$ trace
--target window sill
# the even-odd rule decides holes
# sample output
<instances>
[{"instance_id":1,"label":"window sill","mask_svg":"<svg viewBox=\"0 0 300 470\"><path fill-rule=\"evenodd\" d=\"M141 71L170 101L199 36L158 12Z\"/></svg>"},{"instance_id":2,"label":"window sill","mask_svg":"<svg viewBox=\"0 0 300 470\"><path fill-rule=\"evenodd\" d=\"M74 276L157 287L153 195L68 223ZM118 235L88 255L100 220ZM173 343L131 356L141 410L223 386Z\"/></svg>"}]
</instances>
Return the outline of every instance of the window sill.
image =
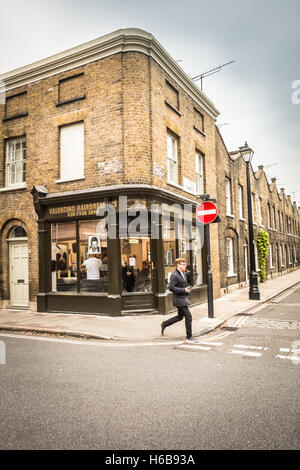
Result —
<instances>
[{"instance_id":1,"label":"window sill","mask_svg":"<svg viewBox=\"0 0 300 470\"><path fill-rule=\"evenodd\" d=\"M182 116L182 115L178 109L177 109L171 104L166 100L165 99L165 104L172 110L180 117Z\"/></svg>"},{"instance_id":2,"label":"window sill","mask_svg":"<svg viewBox=\"0 0 300 470\"><path fill-rule=\"evenodd\" d=\"M237 275L236 273L228 273L227 277L229 278L234 277L238 276Z\"/></svg>"},{"instance_id":3,"label":"window sill","mask_svg":"<svg viewBox=\"0 0 300 470\"><path fill-rule=\"evenodd\" d=\"M59 184L60 183L65 183L72 182L76 181L85 180L85 176L81 177L79 177L71 179L60 179L55 181L55 183Z\"/></svg>"},{"instance_id":4,"label":"window sill","mask_svg":"<svg viewBox=\"0 0 300 470\"><path fill-rule=\"evenodd\" d=\"M21 184L12 185L7 187L1 188L0 187L0 192L14 191L17 190L26 189L27 187L26 183L19 183Z\"/></svg>"},{"instance_id":5,"label":"window sill","mask_svg":"<svg viewBox=\"0 0 300 470\"><path fill-rule=\"evenodd\" d=\"M226 214L226 217L233 218L235 218L235 215L231 214Z\"/></svg>"},{"instance_id":6,"label":"window sill","mask_svg":"<svg viewBox=\"0 0 300 470\"><path fill-rule=\"evenodd\" d=\"M246 219L241 217L240 218L239 220L245 222L246 222Z\"/></svg>"},{"instance_id":7,"label":"window sill","mask_svg":"<svg viewBox=\"0 0 300 470\"><path fill-rule=\"evenodd\" d=\"M11 120L19 118L26 117L28 116L28 112L24 112L22 113L21 113L14 115L6 117L5 116L2 120L2 122L6 122Z\"/></svg>"},{"instance_id":8,"label":"window sill","mask_svg":"<svg viewBox=\"0 0 300 470\"><path fill-rule=\"evenodd\" d=\"M194 124L194 129L203 136L206 137L206 134L200 129L195 125Z\"/></svg>"},{"instance_id":9,"label":"window sill","mask_svg":"<svg viewBox=\"0 0 300 470\"><path fill-rule=\"evenodd\" d=\"M84 100L86 97L86 95L82 95L84 96L76 97L71 99L56 103L56 107L57 107L67 104L82 100Z\"/></svg>"}]
</instances>

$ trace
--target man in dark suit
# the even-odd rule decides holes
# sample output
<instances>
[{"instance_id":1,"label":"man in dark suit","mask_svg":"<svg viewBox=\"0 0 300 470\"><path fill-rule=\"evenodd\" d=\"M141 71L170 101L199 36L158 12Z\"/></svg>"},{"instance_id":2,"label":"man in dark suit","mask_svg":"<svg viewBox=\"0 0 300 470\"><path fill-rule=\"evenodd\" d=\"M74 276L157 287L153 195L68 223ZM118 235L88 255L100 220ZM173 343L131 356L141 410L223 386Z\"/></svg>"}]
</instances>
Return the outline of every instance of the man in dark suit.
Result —
<instances>
[{"instance_id":1,"label":"man in dark suit","mask_svg":"<svg viewBox=\"0 0 300 470\"><path fill-rule=\"evenodd\" d=\"M173 292L173 304L178 310L178 315L171 318L161 323L161 334L164 335L165 328L185 318L186 334L188 340L196 340L192 336L192 317L191 313L189 309L190 301L189 297L190 293L190 289L188 286L187 280L184 272L186 268L186 263L184 258L179 258L175 260L176 266L176 270L172 274L170 279L169 288L170 291Z\"/></svg>"}]
</instances>

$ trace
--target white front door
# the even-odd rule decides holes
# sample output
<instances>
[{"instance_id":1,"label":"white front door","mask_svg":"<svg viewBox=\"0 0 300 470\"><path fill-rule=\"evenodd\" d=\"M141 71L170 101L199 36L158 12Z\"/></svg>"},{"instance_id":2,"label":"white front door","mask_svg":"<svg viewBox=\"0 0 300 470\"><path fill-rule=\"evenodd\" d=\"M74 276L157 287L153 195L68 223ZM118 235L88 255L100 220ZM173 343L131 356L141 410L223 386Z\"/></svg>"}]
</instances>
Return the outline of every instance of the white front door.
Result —
<instances>
[{"instance_id":1,"label":"white front door","mask_svg":"<svg viewBox=\"0 0 300 470\"><path fill-rule=\"evenodd\" d=\"M248 264L248 246L244 246L244 251L245 267L245 281L247 285L249 281Z\"/></svg>"},{"instance_id":2,"label":"white front door","mask_svg":"<svg viewBox=\"0 0 300 470\"><path fill-rule=\"evenodd\" d=\"M28 243L24 241L20 242L10 242L10 300L11 306L20 307L27 307L29 298L28 291Z\"/></svg>"}]
</instances>

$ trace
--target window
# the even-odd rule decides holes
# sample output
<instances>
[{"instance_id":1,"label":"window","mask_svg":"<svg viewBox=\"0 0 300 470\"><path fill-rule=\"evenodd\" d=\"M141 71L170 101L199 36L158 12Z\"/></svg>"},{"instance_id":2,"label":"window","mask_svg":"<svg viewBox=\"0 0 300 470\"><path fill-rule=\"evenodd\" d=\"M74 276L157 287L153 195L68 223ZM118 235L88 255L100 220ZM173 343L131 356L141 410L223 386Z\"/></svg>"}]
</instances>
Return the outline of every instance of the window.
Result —
<instances>
[{"instance_id":1,"label":"window","mask_svg":"<svg viewBox=\"0 0 300 470\"><path fill-rule=\"evenodd\" d=\"M273 245L269 244L269 249L270 265L270 269L273 269L274 268L273 261L273 257L272 246Z\"/></svg>"},{"instance_id":2,"label":"window","mask_svg":"<svg viewBox=\"0 0 300 470\"><path fill-rule=\"evenodd\" d=\"M21 184L25 182L26 164L26 137L21 137L10 140L6 142L6 185L7 187Z\"/></svg>"},{"instance_id":3,"label":"window","mask_svg":"<svg viewBox=\"0 0 300 470\"><path fill-rule=\"evenodd\" d=\"M198 131L203 134L204 132L204 117L202 113L195 108L194 109L194 122L195 120L194 128Z\"/></svg>"},{"instance_id":4,"label":"window","mask_svg":"<svg viewBox=\"0 0 300 470\"><path fill-rule=\"evenodd\" d=\"M25 230L20 226L16 226L10 231L9 238L9 239L22 238L27 238L27 234Z\"/></svg>"},{"instance_id":5,"label":"window","mask_svg":"<svg viewBox=\"0 0 300 470\"><path fill-rule=\"evenodd\" d=\"M255 197L254 193L251 193L251 197L252 213L252 219L254 224L256 222L255 213L256 215L255 206Z\"/></svg>"},{"instance_id":6,"label":"window","mask_svg":"<svg viewBox=\"0 0 300 470\"><path fill-rule=\"evenodd\" d=\"M196 194L204 194L204 157L201 153L196 151L195 156L195 160L196 180Z\"/></svg>"},{"instance_id":7,"label":"window","mask_svg":"<svg viewBox=\"0 0 300 470\"><path fill-rule=\"evenodd\" d=\"M257 219L259 220L257 220L259 225L262 226L262 200L257 194Z\"/></svg>"},{"instance_id":8,"label":"window","mask_svg":"<svg viewBox=\"0 0 300 470\"><path fill-rule=\"evenodd\" d=\"M239 209L240 219L244 219L244 203L243 192L243 188L240 184L238 187L239 195Z\"/></svg>"},{"instance_id":9,"label":"window","mask_svg":"<svg viewBox=\"0 0 300 470\"><path fill-rule=\"evenodd\" d=\"M233 276L235 275L234 271L234 267L233 248L233 242L232 238L227 238L226 242L227 244L227 253L228 271L228 276Z\"/></svg>"},{"instance_id":10,"label":"window","mask_svg":"<svg viewBox=\"0 0 300 470\"><path fill-rule=\"evenodd\" d=\"M276 213L274 205L272 208L273 216L273 229L276 230Z\"/></svg>"},{"instance_id":11,"label":"window","mask_svg":"<svg viewBox=\"0 0 300 470\"><path fill-rule=\"evenodd\" d=\"M281 232L281 214L279 210L278 213L278 231Z\"/></svg>"},{"instance_id":12,"label":"window","mask_svg":"<svg viewBox=\"0 0 300 470\"><path fill-rule=\"evenodd\" d=\"M281 261L281 267L284 267L284 254L283 247L284 246L280 245Z\"/></svg>"},{"instance_id":13,"label":"window","mask_svg":"<svg viewBox=\"0 0 300 470\"><path fill-rule=\"evenodd\" d=\"M176 110L179 111L179 95L178 90L174 87L167 81L166 82L166 103Z\"/></svg>"},{"instance_id":14,"label":"window","mask_svg":"<svg viewBox=\"0 0 300 470\"><path fill-rule=\"evenodd\" d=\"M51 260L52 282L52 291L57 292L107 292L108 288L107 267L107 234L106 229L103 225L103 219L75 222L57 223L51 224ZM78 225L78 237L76 225Z\"/></svg>"},{"instance_id":15,"label":"window","mask_svg":"<svg viewBox=\"0 0 300 470\"><path fill-rule=\"evenodd\" d=\"M226 215L232 215L232 211L231 194L231 183L230 179L226 178L226 211Z\"/></svg>"},{"instance_id":16,"label":"window","mask_svg":"<svg viewBox=\"0 0 300 470\"><path fill-rule=\"evenodd\" d=\"M84 126L83 122L73 124L64 126L60 128L60 179L56 182L70 181L84 178Z\"/></svg>"},{"instance_id":17,"label":"window","mask_svg":"<svg viewBox=\"0 0 300 470\"><path fill-rule=\"evenodd\" d=\"M268 228L271 229L272 227L271 211L271 207L269 203L268 204Z\"/></svg>"},{"instance_id":18,"label":"window","mask_svg":"<svg viewBox=\"0 0 300 470\"><path fill-rule=\"evenodd\" d=\"M81 100L85 98L84 87L84 73L79 73L81 74L74 75L60 80L58 90L58 103L55 105L58 106L77 100Z\"/></svg>"},{"instance_id":19,"label":"window","mask_svg":"<svg viewBox=\"0 0 300 470\"><path fill-rule=\"evenodd\" d=\"M178 184L178 138L177 138L169 133L167 135L167 148L168 170L168 182L171 183Z\"/></svg>"}]
</instances>

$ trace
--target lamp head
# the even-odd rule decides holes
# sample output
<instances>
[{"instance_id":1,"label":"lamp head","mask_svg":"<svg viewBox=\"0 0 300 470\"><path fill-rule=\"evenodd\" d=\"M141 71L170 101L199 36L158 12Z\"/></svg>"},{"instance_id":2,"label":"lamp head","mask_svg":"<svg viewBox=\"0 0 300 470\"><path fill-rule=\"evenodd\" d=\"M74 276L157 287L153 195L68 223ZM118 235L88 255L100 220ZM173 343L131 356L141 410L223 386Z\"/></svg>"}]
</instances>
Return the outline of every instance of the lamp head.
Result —
<instances>
[{"instance_id":1,"label":"lamp head","mask_svg":"<svg viewBox=\"0 0 300 470\"><path fill-rule=\"evenodd\" d=\"M247 163L251 162L253 157L254 152L248 145L246 141L244 145L245 146L239 147L239 149L245 163Z\"/></svg>"}]
</instances>

